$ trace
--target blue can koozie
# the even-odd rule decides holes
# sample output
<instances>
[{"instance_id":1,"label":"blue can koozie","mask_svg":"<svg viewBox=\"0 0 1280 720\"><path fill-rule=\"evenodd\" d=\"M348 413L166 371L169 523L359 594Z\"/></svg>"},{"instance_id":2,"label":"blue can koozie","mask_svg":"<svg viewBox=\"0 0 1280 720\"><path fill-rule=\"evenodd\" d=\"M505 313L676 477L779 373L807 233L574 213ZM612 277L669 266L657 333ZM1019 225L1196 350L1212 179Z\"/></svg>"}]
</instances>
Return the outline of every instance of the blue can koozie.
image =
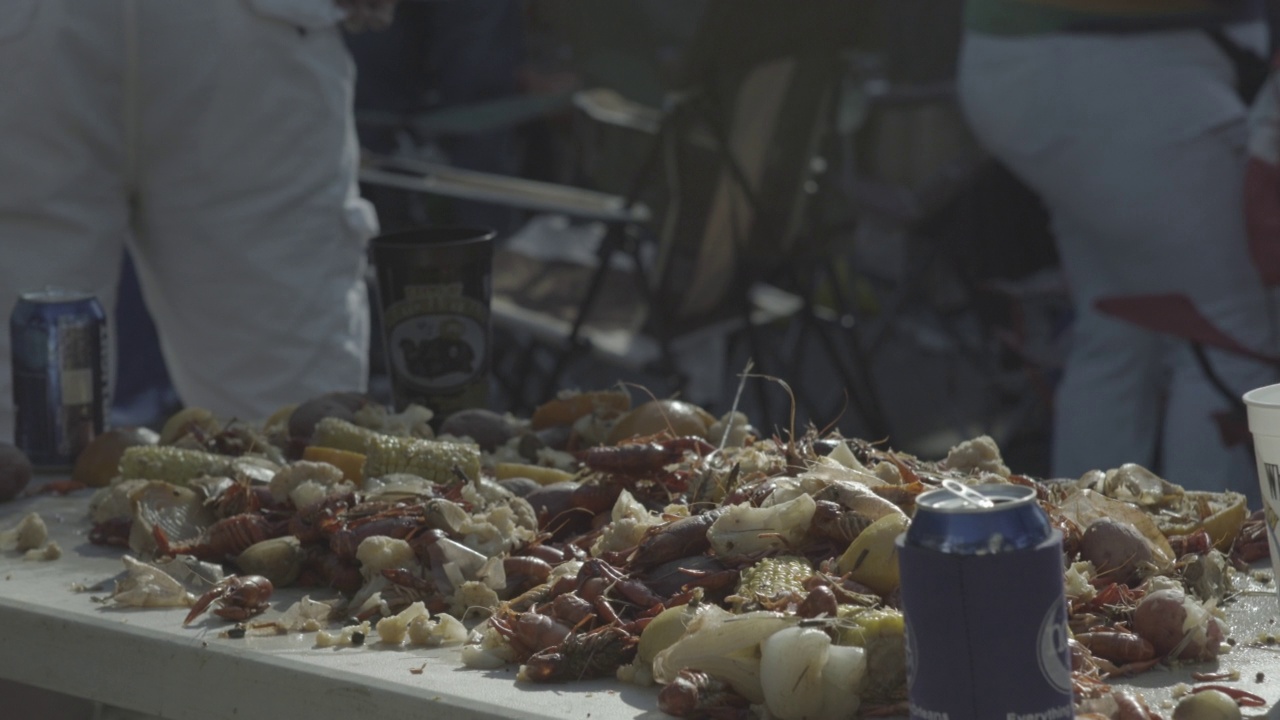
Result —
<instances>
[{"instance_id":1,"label":"blue can koozie","mask_svg":"<svg viewBox=\"0 0 1280 720\"><path fill-rule=\"evenodd\" d=\"M910 529L898 539L902 604L906 628L910 718L922 720L1065 720L1074 717L1063 569L1062 536L1036 502L1033 488L992 483L960 492L942 488L920 495Z\"/></svg>"}]
</instances>

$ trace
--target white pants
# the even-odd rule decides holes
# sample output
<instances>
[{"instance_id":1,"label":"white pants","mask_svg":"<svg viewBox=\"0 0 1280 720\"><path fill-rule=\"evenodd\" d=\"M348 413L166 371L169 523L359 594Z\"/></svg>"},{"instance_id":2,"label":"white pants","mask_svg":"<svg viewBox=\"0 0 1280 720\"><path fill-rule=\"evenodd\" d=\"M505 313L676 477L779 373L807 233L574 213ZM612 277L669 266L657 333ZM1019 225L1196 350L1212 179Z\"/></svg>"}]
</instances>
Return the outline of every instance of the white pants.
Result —
<instances>
[{"instance_id":1,"label":"white pants","mask_svg":"<svg viewBox=\"0 0 1280 720\"><path fill-rule=\"evenodd\" d=\"M336 23L342 15L330 0L3 0L0 9L0 244L0 311L6 319L19 292L53 286L95 292L111 315L122 252L127 245L135 257L144 298L157 325L165 358L182 401L226 416L258 421L279 407L331 389L366 389L369 319L365 279L365 242L377 229L372 207L358 197L356 178L358 155L352 116L354 70ZM13 437L9 335L0 334L0 439ZM129 348L118 348L121 363L129 363Z\"/></svg>"},{"instance_id":2,"label":"white pants","mask_svg":"<svg viewBox=\"0 0 1280 720\"><path fill-rule=\"evenodd\" d=\"M1201 32L1188 30L1126 35L1055 34L1029 37L966 36L962 52L959 86L965 111L981 141L1045 200L1076 310L1072 342L1056 401L1052 463L1054 475L1066 478L1132 461L1156 468L1156 447L1163 449L1158 464L1166 478L1194 489L1234 489L1258 497L1253 461L1245 447L1226 448L1213 416L1229 406L1197 366L1187 343L1099 314L1093 303L1101 297L1164 292L1186 292L1205 315L1229 334L1253 348L1273 349L1276 335L1266 293L1247 252L1242 205L1247 110L1233 90L1234 72L1224 54ZM1277 381L1273 369L1223 353L1210 352L1217 371L1236 393ZM1232 28L1233 35L1261 49L1265 44L1265 28L1252 24Z\"/></svg>"}]
</instances>

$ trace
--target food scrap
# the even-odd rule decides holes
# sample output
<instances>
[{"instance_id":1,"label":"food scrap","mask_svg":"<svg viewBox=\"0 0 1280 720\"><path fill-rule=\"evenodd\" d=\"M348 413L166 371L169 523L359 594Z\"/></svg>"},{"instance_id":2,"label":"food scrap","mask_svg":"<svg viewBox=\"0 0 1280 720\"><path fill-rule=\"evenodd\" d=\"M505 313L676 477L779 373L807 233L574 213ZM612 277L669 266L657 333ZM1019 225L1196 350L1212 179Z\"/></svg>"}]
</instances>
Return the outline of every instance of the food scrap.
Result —
<instances>
[{"instance_id":1,"label":"food scrap","mask_svg":"<svg viewBox=\"0 0 1280 720\"><path fill-rule=\"evenodd\" d=\"M121 607L188 607L194 604L195 596L184 586L171 576L151 564L140 561L126 554L122 559L126 569L125 576L115 582L114 591L102 601Z\"/></svg>"}]
</instances>

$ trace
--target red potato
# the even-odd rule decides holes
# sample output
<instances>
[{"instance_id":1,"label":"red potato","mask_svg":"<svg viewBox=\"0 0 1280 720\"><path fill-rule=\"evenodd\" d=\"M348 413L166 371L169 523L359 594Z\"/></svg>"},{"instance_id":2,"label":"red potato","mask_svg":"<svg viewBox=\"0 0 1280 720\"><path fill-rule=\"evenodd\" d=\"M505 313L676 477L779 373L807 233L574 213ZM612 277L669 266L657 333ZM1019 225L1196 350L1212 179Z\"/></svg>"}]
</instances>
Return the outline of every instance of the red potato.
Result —
<instances>
[{"instance_id":1,"label":"red potato","mask_svg":"<svg viewBox=\"0 0 1280 720\"><path fill-rule=\"evenodd\" d=\"M304 445L309 441L317 423L327 417L334 417L353 422L355 412L372 401L366 396L356 392L329 392L310 399L299 405L291 414L288 421L288 431L291 439Z\"/></svg>"},{"instance_id":2,"label":"red potato","mask_svg":"<svg viewBox=\"0 0 1280 720\"><path fill-rule=\"evenodd\" d=\"M492 452L519 433L519 427L502 414L483 408L470 408L454 412L444 419L440 427L440 434L458 437L469 437L485 451Z\"/></svg>"},{"instance_id":3,"label":"red potato","mask_svg":"<svg viewBox=\"0 0 1280 720\"><path fill-rule=\"evenodd\" d=\"M1132 586L1137 585L1154 570L1153 560L1154 552L1151 544L1139 530L1127 522L1107 517L1102 517L1089 524L1081 538L1080 553L1082 559L1092 562L1099 577L1105 580Z\"/></svg>"},{"instance_id":4,"label":"red potato","mask_svg":"<svg viewBox=\"0 0 1280 720\"><path fill-rule=\"evenodd\" d=\"M23 451L10 443L0 443L0 503L11 500L24 490L32 478L33 471L32 464Z\"/></svg>"},{"instance_id":5,"label":"red potato","mask_svg":"<svg viewBox=\"0 0 1280 720\"><path fill-rule=\"evenodd\" d=\"M1197 601L1178 589L1165 589L1150 593L1140 601L1134 613L1133 631L1150 642L1159 655L1163 656L1177 651L1176 659L1192 661L1210 660L1217 657L1226 632L1221 621Z\"/></svg>"}]
</instances>

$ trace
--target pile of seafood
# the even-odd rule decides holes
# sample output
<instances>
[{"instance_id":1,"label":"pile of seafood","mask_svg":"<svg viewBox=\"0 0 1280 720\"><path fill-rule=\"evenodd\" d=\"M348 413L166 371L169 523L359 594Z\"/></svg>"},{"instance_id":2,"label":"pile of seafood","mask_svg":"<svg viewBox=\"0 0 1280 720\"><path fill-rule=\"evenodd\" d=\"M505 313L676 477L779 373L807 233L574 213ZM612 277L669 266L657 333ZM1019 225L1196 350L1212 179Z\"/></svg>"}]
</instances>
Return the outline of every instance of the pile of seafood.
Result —
<instances>
[{"instance_id":1,"label":"pile of seafood","mask_svg":"<svg viewBox=\"0 0 1280 720\"><path fill-rule=\"evenodd\" d=\"M463 664L481 669L519 663L518 682L567 682L600 676L659 686L659 709L684 718L825 718L905 714L906 676L895 540L910 524L917 496L949 479L968 484L1013 483L1031 486L1054 524L1062 530L1078 717L1162 717L1138 695L1113 689L1107 680L1169 664L1213 660L1229 634L1220 612L1241 572L1267 553L1263 518L1249 514L1241 495L1187 491L1133 464L1066 481L1043 481L1010 472L991 438L975 437L930 462L876 443L812 430L767 438L737 412L718 418L682 400L634 401L625 389L565 393L524 419L476 408L439 419L417 405L396 414L360 395L334 392L282 410L260 425L226 421L196 407L179 412L157 434L88 454L112 476L91 499L92 542L127 548L126 571L104 603L189 607L189 624L209 610L228 624L227 637L263 632L316 632L316 645L376 643L459 646ZM1261 701L1223 678L1206 676L1183 700L1222 695L1232 707ZM284 586L307 588L318 597L270 614L272 590Z\"/></svg>"}]
</instances>

